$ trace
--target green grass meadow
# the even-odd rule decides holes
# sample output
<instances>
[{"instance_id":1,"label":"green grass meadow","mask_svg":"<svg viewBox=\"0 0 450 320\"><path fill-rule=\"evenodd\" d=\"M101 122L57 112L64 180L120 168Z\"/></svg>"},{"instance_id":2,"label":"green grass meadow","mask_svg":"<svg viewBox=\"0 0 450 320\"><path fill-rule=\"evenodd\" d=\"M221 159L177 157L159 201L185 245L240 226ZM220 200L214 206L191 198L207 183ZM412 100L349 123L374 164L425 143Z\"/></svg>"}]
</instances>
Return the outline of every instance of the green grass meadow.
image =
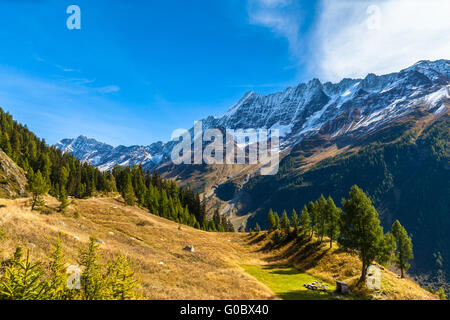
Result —
<instances>
[{"instance_id":1,"label":"green grass meadow","mask_svg":"<svg viewBox=\"0 0 450 320\"><path fill-rule=\"evenodd\" d=\"M271 289L279 297L286 300L323 300L336 299L336 295L333 293L336 288L335 284L331 284L323 281L308 274L303 273L292 267L286 266L265 266L243 265L244 270L248 273ZM314 281L318 281L322 284L328 285L329 289L325 292L309 290L303 285Z\"/></svg>"}]
</instances>

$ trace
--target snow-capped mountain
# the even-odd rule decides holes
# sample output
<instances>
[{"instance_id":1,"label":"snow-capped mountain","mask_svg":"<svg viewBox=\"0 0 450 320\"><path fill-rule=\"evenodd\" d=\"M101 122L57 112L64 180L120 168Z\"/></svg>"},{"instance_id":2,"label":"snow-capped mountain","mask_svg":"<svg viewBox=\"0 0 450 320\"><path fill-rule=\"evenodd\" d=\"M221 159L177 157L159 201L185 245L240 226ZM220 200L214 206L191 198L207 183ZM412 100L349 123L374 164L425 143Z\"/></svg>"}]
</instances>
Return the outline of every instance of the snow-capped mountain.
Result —
<instances>
[{"instance_id":1,"label":"snow-capped mountain","mask_svg":"<svg viewBox=\"0 0 450 320\"><path fill-rule=\"evenodd\" d=\"M316 133L328 124L332 135L337 136L363 128L367 130L374 130L377 126L402 116L414 106L426 104L433 110L449 100L450 84L450 60L441 60L433 62L422 61L400 72L381 76L370 74L363 79L344 79L340 82L335 84L329 82L322 84L317 78L293 88L288 88L284 91L268 95L261 95L254 92L249 92L221 118L209 120L212 127L221 126L234 129L239 128L256 128L279 129L281 135L284 139L294 143L304 136ZM347 116L346 122L340 121L343 115Z\"/></svg>"},{"instance_id":2,"label":"snow-capped mountain","mask_svg":"<svg viewBox=\"0 0 450 320\"><path fill-rule=\"evenodd\" d=\"M317 79L288 88L278 93L263 95L252 92L247 93L220 118L210 117L203 120L203 129L214 128L239 129L279 129L283 148L292 146L306 137L319 133L328 135L331 140L348 134L357 135L372 131L406 115L420 107L426 106L428 112L437 114L445 111L450 101L450 60L439 60L437 61L421 61L410 67L399 72L378 76L370 73L363 79L344 79L338 83L322 83ZM102 170L110 170L116 163L122 166L140 164L147 169L152 169L169 160L171 151L175 143L171 142L166 143L158 142L148 146L114 147L81 136L75 139L63 139L56 146L64 152L69 152L81 160L89 162Z\"/></svg>"},{"instance_id":3,"label":"snow-capped mountain","mask_svg":"<svg viewBox=\"0 0 450 320\"><path fill-rule=\"evenodd\" d=\"M57 148L64 152L69 152L82 161L87 162L105 171L112 169L115 165L126 166L141 165L148 169L154 168L164 161L169 159L164 155L165 151L164 145L161 141L148 146L129 146L131 147L121 146L115 147L99 142L94 139L90 139L82 135L74 139L64 139L56 144Z\"/></svg>"}]
</instances>

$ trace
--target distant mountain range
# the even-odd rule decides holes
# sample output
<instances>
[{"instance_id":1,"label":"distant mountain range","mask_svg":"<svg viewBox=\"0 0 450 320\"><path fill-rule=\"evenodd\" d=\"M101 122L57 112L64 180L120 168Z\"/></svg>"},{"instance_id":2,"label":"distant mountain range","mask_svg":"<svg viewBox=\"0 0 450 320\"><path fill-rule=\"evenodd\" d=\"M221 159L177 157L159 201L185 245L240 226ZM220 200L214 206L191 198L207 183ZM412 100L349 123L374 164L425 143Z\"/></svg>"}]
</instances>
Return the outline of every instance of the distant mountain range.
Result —
<instances>
[{"instance_id":1,"label":"distant mountain range","mask_svg":"<svg viewBox=\"0 0 450 320\"><path fill-rule=\"evenodd\" d=\"M346 79L334 84L329 82L322 84L317 78L310 81L274 94L264 95L248 92L220 118L210 117L203 119L203 129L214 128L241 129L279 129L283 148L290 148L306 138L320 132L328 133L333 138L351 135L355 136L375 131L380 127L413 111L415 106L427 104L429 113L443 112L445 107L443 103L450 98L450 60L422 61L400 72L379 76L370 73L363 79ZM141 165L147 169L153 169L169 161L174 142L156 142L146 146L122 146L114 147L80 135L78 138L62 140L56 144L57 148L93 165L102 170L111 170L115 164L123 166Z\"/></svg>"},{"instance_id":2,"label":"distant mountain range","mask_svg":"<svg viewBox=\"0 0 450 320\"><path fill-rule=\"evenodd\" d=\"M421 61L399 72L378 76L370 73L363 79L344 79L338 83L322 83L316 79L274 94L264 95L248 92L220 118L211 117L203 119L203 129L213 128L240 129L280 129L282 147L280 168L277 175L262 177L252 166L240 165L173 165L170 160L170 154L175 142L157 142L147 146L113 147L82 136L75 139L64 139L55 146L103 170L108 170L117 164L122 166L141 165L148 170L157 169L164 177L177 179L181 184L188 184L201 193L211 209L218 207L222 215L228 215L236 227L243 225L254 227L256 223L265 226L268 209L272 208L280 213L285 209L300 212L305 204L323 194L332 196L338 204L342 197L346 197L351 186L355 183L368 193L379 213L383 226L389 230L394 219L399 219L413 237L415 256L411 272L417 275L425 275L445 286L450 293L450 264L450 133L450 60Z\"/></svg>"}]
</instances>

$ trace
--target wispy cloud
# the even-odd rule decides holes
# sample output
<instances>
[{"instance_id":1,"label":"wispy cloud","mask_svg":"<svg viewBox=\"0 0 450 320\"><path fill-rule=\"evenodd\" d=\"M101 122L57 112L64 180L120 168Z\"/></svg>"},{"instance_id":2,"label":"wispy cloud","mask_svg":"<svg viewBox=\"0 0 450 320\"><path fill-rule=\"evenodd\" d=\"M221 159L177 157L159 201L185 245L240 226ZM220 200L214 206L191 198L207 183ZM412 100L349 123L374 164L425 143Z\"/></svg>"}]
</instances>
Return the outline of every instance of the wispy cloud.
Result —
<instances>
[{"instance_id":1,"label":"wispy cloud","mask_svg":"<svg viewBox=\"0 0 450 320\"><path fill-rule=\"evenodd\" d=\"M39 56L35 56L36 61L49 65L64 72L82 72L78 69L65 67L61 65L52 63L43 58Z\"/></svg>"},{"instance_id":2,"label":"wispy cloud","mask_svg":"<svg viewBox=\"0 0 450 320\"><path fill-rule=\"evenodd\" d=\"M99 92L105 94L112 93L120 91L120 87L119 87L115 85L109 85L107 86L106 86L98 88L97 89Z\"/></svg>"},{"instance_id":3,"label":"wispy cloud","mask_svg":"<svg viewBox=\"0 0 450 320\"><path fill-rule=\"evenodd\" d=\"M299 31L301 24L301 15L297 1L287 0L248 0L247 7L248 15L250 24L257 25L269 28L275 35L285 38L289 44L289 50L294 59L298 60L302 54L301 37Z\"/></svg>"},{"instance_id":4,"label":"wispy cloud","mask_svg":"<svg viewBox=\"0 0 450 320\"><path fill-rule=\"evenodd\" d=\"M381 74L397 71L420 60L432 60L450 58L450 1L446 0L338 0L321 0L318 10L318 14L307 34L301 32L302 20L301 0L248 0L247 9L250 23L268 28L275 34L286 39L289 44L289 51L294 60L293 67L308 66L308 76L314 76L326 80L337 81L345 77L362 77L371 72Z\"/></svg>"},{"instance_id":5,"label":"wispy cloud","mask_svg":"<svg viewBox=\"0 0 450 320\"><path fill-rule=\"evenodd\" d=\"M420 60L428 59L432 60L444 58L450 58L450 0L403 0L359 1L345 0L341 1L325 0L322 3L321 12L314 38L315 42L311 43L312 52L311 57L315 57L313 65L319 72L320 77L327 80L338 80L344 77L362 77L371 72L381 74L397 71Z\"/></svg>"},{"instance_id":6,"label":"wispy cloud","mask_svg":"<svg viewBox=\"0 0 450 320\"><path fill-rule=\"evenodd\" d=\"M132 144L132 138L144 135L146 125L141 118L136 116L128 105L123 105L102 94L117 91L118 87L110 86L99 88L94 88L82 83L57 79L49 79L34 77L10 68L0 67L0 99L2 108L12 113L15 118L29 126L38 136L47 138L48 142L55 143L60 139L85 134L113 144L124 143ZM125 125L134 122L133 126ZM127 119L126 123L122 119Z\"/></svg>"}]
</instances>

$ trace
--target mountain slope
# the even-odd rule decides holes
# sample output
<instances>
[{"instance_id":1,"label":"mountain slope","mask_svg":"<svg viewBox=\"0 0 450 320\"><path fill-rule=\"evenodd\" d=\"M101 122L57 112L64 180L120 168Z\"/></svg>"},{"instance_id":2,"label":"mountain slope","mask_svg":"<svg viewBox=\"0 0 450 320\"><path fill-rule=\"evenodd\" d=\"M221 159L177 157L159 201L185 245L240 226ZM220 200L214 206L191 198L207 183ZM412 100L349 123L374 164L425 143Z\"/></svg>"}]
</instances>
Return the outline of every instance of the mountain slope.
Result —
<instances>
[{"instance_id":1,"label":"mountain slope","mask_svg":"<svg viewBox=\"0 0 450 320\"><path fill-rule=\"evenodd\" d=\"M221 118L209 117L203 120L203 129L212 128L243 129L250 128L279 129L281 134L282 160L277 176L258 177L256 167L241 165L227 166L185 165L175 166L166 160L156 163L142 163L149 168L158 168L165 177L177 179L181 184L189 184L204 195L210 209L219 207L222 214L229 214L237 226L246 224L252 228L257 221L264 226L268 209L272 207L278 211L295 209L300 212L304 204L319 197L321 193L332 196L338 203L353 184L357 184L369 194L381 216L383 226L388 229L396 218L412 233L416 256L411 270L414 274L450 277L450 242L446 230L450 229L448 216L450 207L449 150L450 60L434 61L422 61L399 72L380 76L370 74L363 79L345 79L336 84L322 83L316 79L274 94L264 95L249 92ZM173 141L153 152L168 160ZM121 156L127 158L131 154L121 154L119 158L109 158L109 166L119 162ZM84 152L73 151L83 158Z\"/></svg>"},{"instance_id":2,"label":"mountain slope","mask_svg":"<svg viewBox=\"0 0 450 320\"><path fill-rule=\"evenodd\" d=\"M26 189L27 180L24 171L13 161L0 149L0 198L13 198L26 195Z\"/></svg>"},{"instance_id":3,"label":"mountain slope","mask_svg":"<svg viewBox=\"0 0 450 320\"><path fill-rule=\"evenodd\" d=\"M242 266L268 267L289 262L288 255L281 259L280 254L290 252L289 248L296 244L288 243L277 250L265 250L266 240L259 240L244 233L210 233L183 226L151 214L136 207L125 206L119 198L93 198L73 201L65 215L55 211L59 203L54 199L47 196L46 201L49 210L53 214L45 215L31 211L26 203L27 199L13 200L0 199L0 229L4 232L0 242L0 261L9 258L17 245L32 248L32 258L47 261L53 240L59 235L69 264L77 264L78 248L86 246L90 236L94 235L101 240L101 249L106 257L120 253L127 256L141 283L141 290L145 299L280 299L270 289L245 272ZM359 262L357 258L341 252L337 255L327 250L328 255L323 255L320 248L304 262L316 261L315 266L298 265L300 272L308 274L309 278L330 281L327 274L336 274L336 270L327 267L331 259L341 265L341 269L347 272L337 272L338 279L350 279L359 274ZM436 299L436 296L422 289L409 280L400 280L387 271L383 275L383 290L386 294L382 299ZM195 251L191 253L182 249L187 245L194 245ZM303 298L315 297L312 293ZM298 283L298 287L302 288L303 283ZM75 211L79 214L78 218L74 215ZM307 252L302 249L298 253Z\"/></svg>"},{"instance_id":4,"label":"mountain slope","mask_svg":"<svg viewBox=\"0 0 450 320\"><path fill-rule=\"evenodd\" d=\"M128 257L141 282L141 291L146 299L276 299L271 291L248 275L239 267L240 263L252 263L260 258L254 255L241 243L242 235L232 233L222 234L205 232L178 224L151 214L136 207L125 206L122 201L112 198L103 198L80 200L73 200L66 214L57 213L58 201L50 197L46 197L47 209L52 214L44 215L36 211L31 211L26 199L10 200L0 199L0 228L2 236L0 240L0 261L4 261L14 253L14 249L19 245L25 248L32 248L32 259L47 261L54 240L60 234L68 264L78 265L78 249L87 245L90 235L102 240L101 247L106 257L120 253ZM183 251L186 245L194 245L195 252ZM79 213L79 218L75 217L75 212Z\"/></svg>"},{"instance_id":5,"label":"mountain slope","mask_svg":"<svg viewBox=\"0 0 450 320\"><path fill-rule=\"evenodd\" d=\"M243 204L241 214L252 213L248 226L253 227L256 222L265 225L268 210L272 208L278 211L296 209L299 213L303 206L316 199L322 194L331 196L337 201L346 196L352 185L357 184L370 196L379 213L383 226L388 230L397 218L401 221L413 238L415 257L412 263L411 272L415 274L430 274L437 275L443 272L449 276L450 246L450 238L446 230L450 229L449 213L450 177L450 119L447 113L439 119L422 127L417 127L417 122L412 119L379 132L378 137L372 137L372 142L354 152L348 152L334 157L330 157L303 171L304 158L302 145L283 160L278 176L270 177L257 177L249 181L244 187L242 198Z\"/></svg>"},{"instance_id":6,"label":"mountain slope","mask_svg":"<svg viewBox=\"0 0 450 320\"><path fill-rule=\"evenodd\" d=\"M242 129L279 129L283 148L289 148L306 138L321 132L327 134L332 138L348 136L355 137L371 132L414 111L415 107L426 105L428 113L443 112L443 102L450 100L450 60L440 60L438 61L422 61L397 73L379 76L370 73L363 79L345 79L335 84L329 82L322 84L318 78L274 94L262 95L252 92L247 93L220 118L210 117L202 120L203 130L211 128ZM78 158L93 164L104 170L110 170L115 164L126 165L141 164L147 169L152 169L169 161L171 151L175 143L171 141L167 143L158 142L147 146L118 147L114 148L81 136L76 139L64 139L56 145L60 150L72 153Z\"/></svg>"}]
</instances>

